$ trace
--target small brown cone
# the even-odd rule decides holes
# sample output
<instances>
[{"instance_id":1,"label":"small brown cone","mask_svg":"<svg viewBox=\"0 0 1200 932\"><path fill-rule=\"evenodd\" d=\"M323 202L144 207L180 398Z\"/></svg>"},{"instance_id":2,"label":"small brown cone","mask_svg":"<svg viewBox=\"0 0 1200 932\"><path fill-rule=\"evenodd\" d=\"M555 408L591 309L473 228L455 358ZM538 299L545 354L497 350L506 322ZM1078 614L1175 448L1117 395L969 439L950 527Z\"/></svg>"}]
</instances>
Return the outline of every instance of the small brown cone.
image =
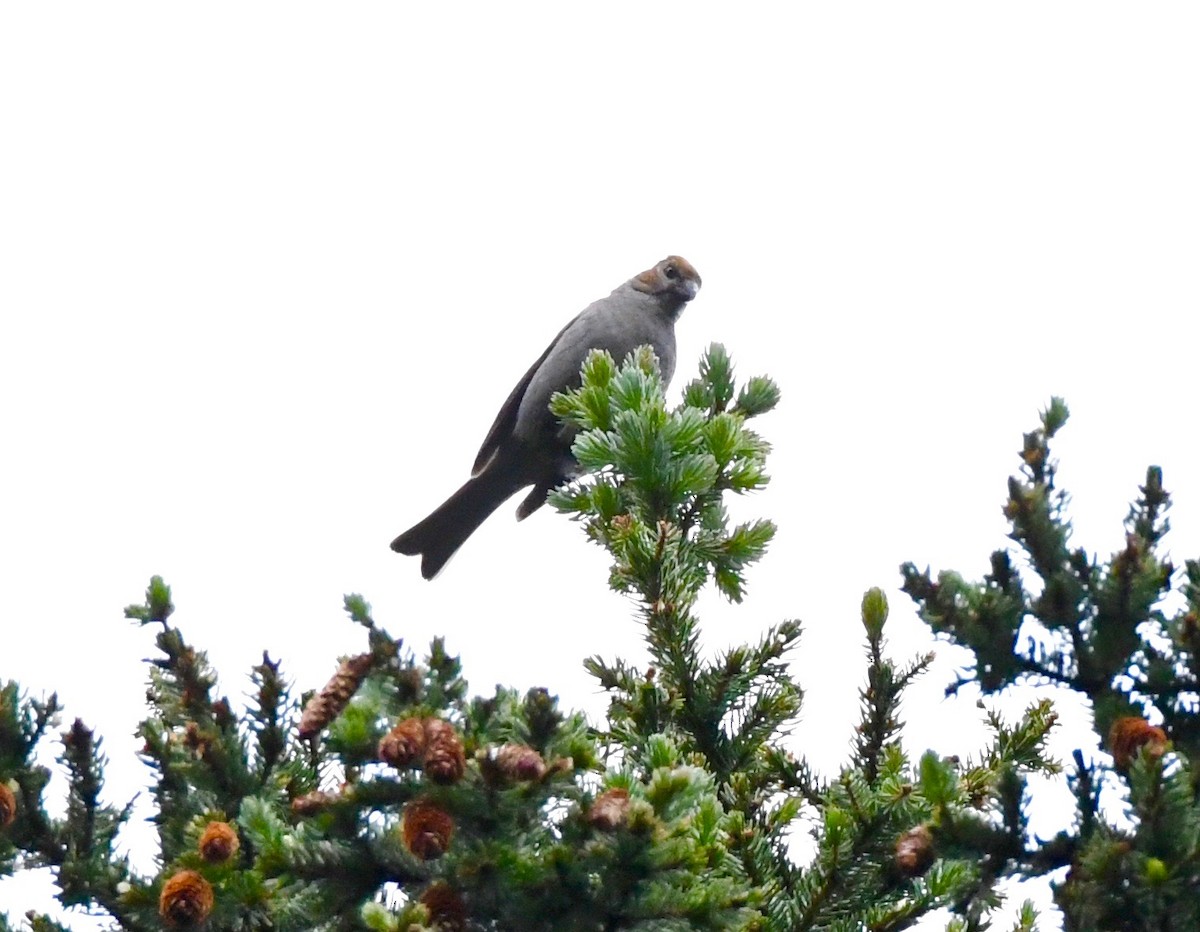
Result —
<instances>
[{"instance_id":1,"label":"small brown cone","mask_svg":"<svg viewBox=\"0 0 1200 932\"><path fill-rule=\"evenodd\" d=\"M424 765L425 772L434 782L444 785L454 784L461 779L465 771L465 757L461 739L452 725L441 719L431 718L424 721L426 743Z\"/></svg>"},{"instance_id":2,"label":"small brown cone","mask_svg":"<svg viewBox=\"0 0 1200 932\"><path fill-rule=\"evenodd\" d=\"M240 843L237 833L227 822L219 821L212 821L206 826L198 842L198 849L202 857L206 862L215 864L229 861L238 851Z\"/></svg>"},{"instance_id":3,"label":"small brown cone","mask_svg":"<svg viewBox=\"0 0 1200 932\"><path fill-rule=\"evenodd\" d=\"M402 820L402 835L405 846L414 856L422 860L431 860L441 857L448 849L454 830L453 820L447 813L434 803L425 799L418 799L411 802L405 807Z\"/></svg>"},{"instance_id":4,"label":"small brown cone","mask_svg":"<svg viewBox=\"0 0 1200 932\"><path fill-rule=\"evenodd\" d=\"M894 862L896 867L903 876L911 878L923 875L929 868L935 859L934 840L929 828L924 825L919 825L900 835L896 842L894 852Z\"/></svg>"},{"instance_id":5,"label":"small brown cone","mask_svg":"<svg viewBox=\"0 0 1200 932\"><path fill-rule=\"evenodd\" d=\"M614 788L606 791L597 796L587 814L587 821L594 827L603 831L612 831L624 823L630 806L629 793L625 788Z\"/></svg>"},{"instance_id":6,"label":"small brown cone","mask_svg":"<svg viewBox=\"0 0 1200 932\"><path fill-rule=\"evenodd\" d=\"M426 738L425 724L420 718L411 717L401 721L386 735L379 742L377 752L380 759L397 769L404 769L416 764L425 752Z\"/></svg>"},{"instance_id":7,"label":"small brown cone","mask_svg":"<svg viewBox=\"0 0 1200 932\"><path fill-rule=\"evenodd\" d=\"M515 782L524 782L542 779L546 775L547 767L541 755L535 749L519 744L508 744L501 747L496 753L496 767L508 779Z\"/></svg>"},{"instance_id":8,"label":"small brown cone","mask_svg":"<svg viewBox=\"0 0 1200 932\"><path fill-rule=\"evenodd\" d=\"M1168 743L1166 734L1162 729L1151 725L1145 719L1135 716L1127 716L1116 719L1110 729L1108 741L1115 765L1118 769L1126 769L1143 747L1147 748L1147 753L1155 757L1160 757L1166 752Z\"/></svg>"},{"instance_id":9,"label":"small brown cone","mask_svg":"<svg viewBox=\"0 0 1200 932\"><path fill-rule=\"evenodd\" d=\"M235 725L236 720L228 701L226 698L221 698L213 702L212 709L215 723L222 729Z\"/></svg>"},{"instance_id":10,"label":"small brown cone","mask_svg":"<svg viewBox=\"0 0 1200 932\"><path fill-rule=\"evenodd\" d=\"M339 800L339 795L324 791L316 790L295 798L291 802L291 809L294 814L300 816L310 816L327 809Z\"/></svg>"},{"instance_id":11,"label":"small brown cone","mask_svg":"<svg viewBox=\"0 0 1200 932\"><path fill-rule=\"evenodd\" d=\"M464 901L449 884L443 881L435 881L420 894L419 901L428 910L430 922L433 926L445 932L461 932L466 929L467 910Z\"/></svg>"},{"instance_id":12,"label":"small brown cone","mask_svg":"<svg viewBox=\"0 0 1200 932\"><path fill-rule=\"evenodd\" d=\"M1179 620L1176 632L1175 639L1179 646L1195 654L1200 654L1200 615L1195 611L1190 611Z\"/></svg>"},{"instance_id":13,"label":"small brown cone","mask_svg":"<svg viewBox=\"0 0 1200 932\"><path fill-rule=\"evenodd\" d=\"M203 730L199 724L194 721L188 721L185 726L185 730L182 741L185 748L194 753L198 759L203 759L210 753L213 740L212 734Z\"/></svg>"},{"instance_id":14,"label":"small brown cone","mask_svg":"<svg viewBox=\"0 0 1200 932\"><path fill-rule=\"evenodd\" d=\"M11 824L15 820L17 808L17 802L16 797L11 788L5 782L0 782L0 829L5 828Z\"/></svg>"},{"instance_id":15,"label":"small brown cone","mask_svg":"<svg viewBox=\"0 0 1200 932\"><path fill-rule=\"evenodd\" d=\"M353 697L372 667L374 659L369 652L348 658L341 663L337 671L322 689L309 700L302 714L298 732L301 739L306 739L315 735L336 718Z\"/></svg>"},{"instance_id":16,"label":"small brown cone","mask_svg":"<svg viewBox=\"0 0 1200 932\"><path fill-rule=\"evenodd\" d=\"M159 899L159 915L171 926L181 928L193 927L202 923L208 918L214 903L214 895L213 888L205 878L196 871L184 870L176 873L165 882Z\"/></svg>"}]
</instances>

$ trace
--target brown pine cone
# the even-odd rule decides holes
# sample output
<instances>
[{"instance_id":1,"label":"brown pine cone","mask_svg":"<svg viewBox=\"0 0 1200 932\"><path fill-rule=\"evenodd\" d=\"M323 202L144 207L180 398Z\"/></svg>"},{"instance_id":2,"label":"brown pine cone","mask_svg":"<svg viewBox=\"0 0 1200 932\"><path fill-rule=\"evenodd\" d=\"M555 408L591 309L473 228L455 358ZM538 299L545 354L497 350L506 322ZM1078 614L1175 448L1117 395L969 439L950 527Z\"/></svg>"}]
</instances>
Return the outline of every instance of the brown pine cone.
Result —
<instances>
[{"instance_id":1,"label":"brown pine cone","mask_svg":"<svg viewBox=\"0 0 1200 932\"><path fill-rule=\"evenodd\" d=\"M192 870L184 870L176 873L165 882L161 892L159 904L159 914L169 925L180 928L187 928L201 924L208 918L214 904L214 892L212 887L202 875Z\"/></svg>"},{"instance_id":2,"label":"brown pine cone","mask_svg":"<svg viewBox=\"0 0 1200 932\"><path fill-rule=\"evenodd\" d=\"M198 849L204 860L210 863L221 863L229 861L238 851L240 843L236 830L226 822L220 821L212 821L206 826L198 842Z\"/></svg>"},{"instance_id":3,"label":"brown pine cone","mask_svg":"<svg viewBox=\"0 0 1200 932\"><path fill-rule=\"evenodd\" d=\"M431 924L445 932L461 932L466 929L467 910L464 902L457 892L447 883L439 880L434 882L421 893L419 901L428 911Z\"/></svg>"},{"instance_id":4,"label":"brown pine cone","mask_svg":"<svg viewBox=\"0 0 1200 932\"><path fill-rule=\"evenodd\" d=\"M508 779L515 782L525 782L543 779L547 771L547 767L541 755L534 749L522 744L506 744L496 752L496 767Z\"/></svg>"},{"instance_id":5,"label":"brown pine cone","mask_svg":"<svg viewBox=\"0 0 1200 932\"><path fill-rule=\"evenodd\" d=\"M894 853L894 863L902 875L909 878L921 876L929 869L935 859L934 840L929 828L924 825L919 825L900 835L895 844Z\"/></svg>"},{"instance_id":6,"label":"brown pine cone","mask_svg":"<svg viewBox=\"0 0 1200 932\"><path fill-rule=\"evenodd\" d=\"M294 814L300 816L309 816L328 808L341 798L336 794L320 790L316 790L294 798L291 802L291 809Z\"/></svg>"},{"instance_id":7,"label":"brown pine cone","mask_svg":"<svg viewBox=\"0 0 1200 932\"><path fill-rule=\"evenodd\" d=\"M425 773L436 783L446 785L455 783L462 778L465 771L465 760L462 742L457 732L451 724L441 719L429 718L424 722L426 744L424 766Z\"/></svg>"},{"instance_id":8,"label":"brown pine cone","mask_svg":"<svg viewBox=\"0 0 1200 932\"><path fill-rule=\"evenodd\" d=\"M4 828L10 825L15 820L17 809L17 802L16 797L11 788L5 782L0 782L0 828Z\"/></svg>"},{"instance_id":9,"label":"brown pine cone","mask_svg":"<svg viewBox=\"0 0 1200 932\"><path fill-rule=\"evenodd\" d=\"M425 799L412 800L405 808L402 819L402 835L405 846L413 855L422 860L431 860L441 857L448 849L454 830L454 823L451 816L434 803Z\"/></svg>"},{"instance_id":10,"label":"brown pine cone","mask_svg":"<svg viewBox=\"0 0 1200 932\"><path fill-rule=\"evenodd\" d=\"M1108 741L1115 765L1118 769L1126 769L1144 746L1147 750L1147 754L1160 758L1166 751L1168 743L1166 734L1162 729L1151 725L1145 719L1135 716L1126 716L1116 719L1110 729Z\"/></svg>"},{"instance_id":11,"label":"brown pine cone","mask_svg":"<svg viewBox=\"0 0 1200 932\"><path fill-rule=\"evenodd\" d=\"M350 657L343 661L334 675L321 690L308 701L302 714L298 732L301 739L306 739L318 733L338 716L353 697L372 667L373 659L370 652Z\"/></svg>"},{"instance_id":12,"label":"brown pine cone","mask_svg":"<svg viewBox=\"0 0 1200 932\"><path fill-rule=\"evenodd\" d=\"M603 831L613 831L625 822L630 805L628 789L620 788L615 788L605 791L596 797L586 816L588 822L594 827Z\"/></svg>"},{"instance_id":13,"label":"brown pine cone","mask_svg":"<svg viewBox=\"0 0 1200 932\"><path fill-rule=\"evenodd\" d=\"M401 721L386 735L379 741L377 752L380 759L397 769L405 769L419 762L426 749L426 733L424 721L415 717L411 717Z\"/></svg>"}]
</instances>

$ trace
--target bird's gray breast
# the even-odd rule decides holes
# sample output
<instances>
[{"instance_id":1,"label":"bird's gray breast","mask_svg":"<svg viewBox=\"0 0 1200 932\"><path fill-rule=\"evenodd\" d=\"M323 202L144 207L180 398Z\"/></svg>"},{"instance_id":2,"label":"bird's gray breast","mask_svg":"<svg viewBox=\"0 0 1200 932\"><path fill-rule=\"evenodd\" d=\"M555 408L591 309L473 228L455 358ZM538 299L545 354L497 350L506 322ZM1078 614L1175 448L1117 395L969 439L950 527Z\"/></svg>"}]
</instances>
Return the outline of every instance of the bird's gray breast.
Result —
<instances>
[{"instance_id":1,"label":"bird's gray breast","mask_svg":"<svg viewBox=\"0 0 1200 932\"><path fill-rule=\"evenodd\" d=\"M665 314L654 299L624 286L586 309L564 330L531 381L520 403L514 433L520 439L534 441L556 432L556 421L548 409L553 393L579 386L580 367L591 349L606 349L619 365L625 356L642 344L652 345L659 359L664 384L668 383L673 373L675 361L675 339L673 321Z\"/></svg>"}]
</instances>

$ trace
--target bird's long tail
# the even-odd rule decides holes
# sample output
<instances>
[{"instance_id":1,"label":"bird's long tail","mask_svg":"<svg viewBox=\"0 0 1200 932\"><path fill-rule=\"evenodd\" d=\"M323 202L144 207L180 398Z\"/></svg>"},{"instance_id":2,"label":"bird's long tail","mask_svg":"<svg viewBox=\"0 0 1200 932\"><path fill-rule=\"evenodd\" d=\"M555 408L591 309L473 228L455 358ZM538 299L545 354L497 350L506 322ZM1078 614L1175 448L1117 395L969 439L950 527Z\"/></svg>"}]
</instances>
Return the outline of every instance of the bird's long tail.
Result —
<instances>
[{"instance_id":1,"label":"bird's long tail","mask_svg":"<svg viewBox=\"0 0 1200 932\"><path fill-rule=\"evenodd\" d=\"M400 535L391 544L391 549L402 554L422 554L421 572L424 579L432 579L466 540L499 506L523 485L503 469L491 468L467 481L441 505L425 519Z\"/></svg>"}]
</instances>

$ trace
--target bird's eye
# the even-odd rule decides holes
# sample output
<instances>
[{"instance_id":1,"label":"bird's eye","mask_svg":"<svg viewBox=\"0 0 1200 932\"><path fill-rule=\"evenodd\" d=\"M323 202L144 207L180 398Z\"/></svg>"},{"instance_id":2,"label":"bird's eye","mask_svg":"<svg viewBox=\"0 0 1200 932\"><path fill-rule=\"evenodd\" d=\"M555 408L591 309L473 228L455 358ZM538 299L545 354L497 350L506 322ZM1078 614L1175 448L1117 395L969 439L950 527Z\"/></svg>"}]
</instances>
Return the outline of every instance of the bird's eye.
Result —
<instances>
[{"instance_id":1,"label":"bird's eye","mask_svg":"<svg viewBox=\"0 0 1200 932\"><path fill-rule=\"evenodd\" d=\"M673 280L678 277L678 272L674 266L667 266L664 270L664 274L666 278Z\"/></svg>"}]
</instances>

